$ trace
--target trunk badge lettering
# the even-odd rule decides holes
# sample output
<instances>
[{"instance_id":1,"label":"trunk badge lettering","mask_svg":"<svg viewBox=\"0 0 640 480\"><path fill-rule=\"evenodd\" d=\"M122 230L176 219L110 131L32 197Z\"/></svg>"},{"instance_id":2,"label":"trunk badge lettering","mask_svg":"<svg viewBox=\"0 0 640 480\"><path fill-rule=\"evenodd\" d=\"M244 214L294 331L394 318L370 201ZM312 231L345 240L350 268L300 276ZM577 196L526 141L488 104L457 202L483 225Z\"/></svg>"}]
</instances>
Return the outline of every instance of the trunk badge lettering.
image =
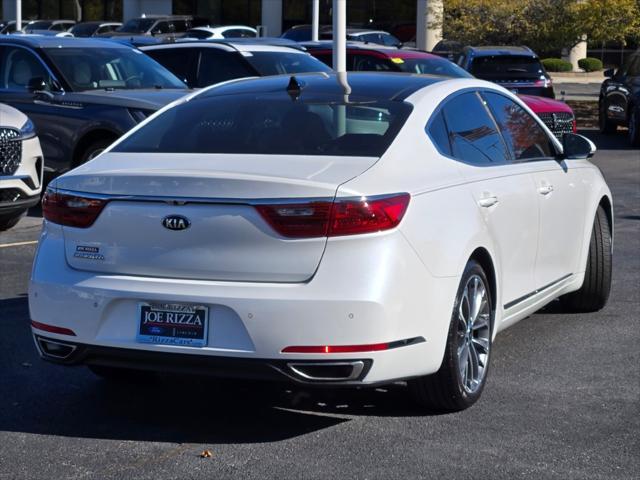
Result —
<instances>
[{"instance_id":1,"label":"trunk badge lettering","mask_svg":"<svg viewBox=\"0 0 640 480\"><path fill-rule=\"evenodd\" d=\"M162 218L162 225L166 228L170 230L184 230L190 227L191 223L189 219L183 216L179 215L170 215Z\"/></svg>"}]
</instances>

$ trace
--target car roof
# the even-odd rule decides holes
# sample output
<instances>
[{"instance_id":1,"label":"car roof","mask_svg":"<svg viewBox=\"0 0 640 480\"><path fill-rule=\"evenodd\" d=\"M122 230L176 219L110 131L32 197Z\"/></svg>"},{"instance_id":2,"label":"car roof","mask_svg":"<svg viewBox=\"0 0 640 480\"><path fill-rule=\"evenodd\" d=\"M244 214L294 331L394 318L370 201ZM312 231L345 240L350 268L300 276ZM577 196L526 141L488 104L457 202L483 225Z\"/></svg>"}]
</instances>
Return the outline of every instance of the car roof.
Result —
<instances>
[{"instance_id":1,"label":"car roof","mask_svg":"<svg viewBox=\"0 0 640 480\"><path fill-rule=\"evenodd\" d=\"M286 92L293 78L300 86L300 97L307 95L333 95L340 96L344 95L344 90L338 82L336 73L306 73L304 74L269 76L258 78L244 79L204 89L201 94L195 95L205 97L236 94L252 94ZM351 89L350 97L357 99L391 101L389 100L402 101L420 89L449 79L437 76L407 74L409 73L347 72L347 81Z\"/></svg>"},{"instance_id":2,"label":"car roof","mask_svg":"<svg viewBox=\"0 0 640 480\"><path fill-rule=\"evenodd\" d=\"M437 55L419 50L411 50L401 49L396 47L370 43L366 42L347 42L346 45L347 50L356 51L360 51L364 53L373 52L387 56L389 58L427 58L431 59L435 58L442 59ZM321 41L317 42L299 42L310 51L333 51L333 42L329 41Z\"/></svg>"},{"instance_id":3,"label":"car roof","mask_svg":"<svg viewBox=\"0 0 640 480\"><path fill-rule=\"evenodd\" d=\"M471 52L476 56L489 56L512 55L517 55L535 57L536 55L529 47L523 46L469 46L464 49Z\"/></svg>"},{"instance_id":4,"label":"car roof","mask_svg":"<svg viewBox=\"0 0 640 480\"><path fill-rule=\"evenodd\" d=\"M2 35L0 38L0 44L12 44L24 46L32 48L104 48L108 47L115 48L132 48L119 43L103 39L76 37L62 37L34 35L10 35L6 36Z\"/></svg>"},{"instance_id":5,"label":"car roof","mask_svg":"<svg viewBox=\"0 0 640 480\"><path fill-rule=\"evenodd\" d=\"M147 14L144 16L134 17L131 19L135 19L166 20L175 20L191 19L195 18L191 15L173 15L151 14Z\"/></svg>"},{"instance_id":6,"label":"car roof","mask_svg":"<svg viewBox=\"0 0 640 480\"><path fill-rule=\"evenodd\" d=\"M180 38L170 42L162 42L140 46L140 50L146 50L164 48L210 47L215 48L217 47L229 50L244 51L289 51L293 50L300 51L307 51L304 47L293 41L277 37L273 38L265 37L259 37L257 38L210 39Z\"/></svg>"}]
</instances>

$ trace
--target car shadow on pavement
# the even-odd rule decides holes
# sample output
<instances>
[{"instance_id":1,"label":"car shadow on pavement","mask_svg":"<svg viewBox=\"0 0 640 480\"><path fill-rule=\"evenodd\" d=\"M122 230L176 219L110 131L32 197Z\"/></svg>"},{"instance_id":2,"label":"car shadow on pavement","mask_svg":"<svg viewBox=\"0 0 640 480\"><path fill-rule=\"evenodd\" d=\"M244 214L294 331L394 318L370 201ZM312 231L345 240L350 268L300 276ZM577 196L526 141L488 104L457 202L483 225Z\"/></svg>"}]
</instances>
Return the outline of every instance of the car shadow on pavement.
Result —
<instances>
[{"instance_id":1,"label":"car shadow on pavement","mask_svg":"<svg viewBox=\"0 0 640 480\"><path fill-rule=\"evenodd\" d=\"M401 416L426 415L412 403L405 385L395 384L384 388L352 389L304 389L285 384L225 381L199 377L149 374L135 383L112 383L97 377L84 367L60 367L40 360L30 334L27 302L24 297L0 301L0 431L7 431L59 436L182 443L257 443L283 440L334 426L350 420L350 416Z\"/></svg>"}]
</instances>

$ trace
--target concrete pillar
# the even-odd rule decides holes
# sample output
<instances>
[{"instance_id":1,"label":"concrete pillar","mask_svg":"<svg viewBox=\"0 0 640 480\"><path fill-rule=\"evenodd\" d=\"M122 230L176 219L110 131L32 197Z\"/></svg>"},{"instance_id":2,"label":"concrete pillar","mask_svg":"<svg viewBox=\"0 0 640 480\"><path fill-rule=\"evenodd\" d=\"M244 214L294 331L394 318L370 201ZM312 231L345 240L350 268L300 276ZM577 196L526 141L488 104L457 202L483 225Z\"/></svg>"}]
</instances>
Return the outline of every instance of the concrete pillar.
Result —
<instances>
[{"instance_id":1,"label":"concrete pillar","mask_svg":"<svg viewBox=\"0 0 640 480\"><path fill-rule=\"evenodd\" d=\"M579 60L587 57L587 36L582 34L581 40L574 47L570 49L568 56L568 60L572 65L574 72L579 71L579 67L578 62Z\"/></svg>"},{"instance_id":2,"label":"concrete pillar","mask_svg":"<svg viewBox=\"0 0 640 480\"><path fill-rule=\"evenodd\" d=\"M172 14L172 0L123 0L123 20L125 21L132 18L139 17L143 14L155 14L168 15Z\"/></svg>"},{"instance_id":3,"label":"concrete pillar","mask_svg":"<svg viewBox=\"0 0 640 480\"><path fill-rule=\"evenodd\" d=\"M417 0L416 37L416 46L418 49L431 51L436 44L442 39L442 27L444 7L443 0Z\"/></svg>"},{"instance_id":4,"label":"concrete pillar","mask_svg":"<svg viewBox=\"0 0 640 480\"><path fill-rule=\"evenodd\" d=\"M282 19L283 15L282 0L262 0L261 21L263 36L276 37L281 35L282 31Z\"/></svg>"}]
</instances>

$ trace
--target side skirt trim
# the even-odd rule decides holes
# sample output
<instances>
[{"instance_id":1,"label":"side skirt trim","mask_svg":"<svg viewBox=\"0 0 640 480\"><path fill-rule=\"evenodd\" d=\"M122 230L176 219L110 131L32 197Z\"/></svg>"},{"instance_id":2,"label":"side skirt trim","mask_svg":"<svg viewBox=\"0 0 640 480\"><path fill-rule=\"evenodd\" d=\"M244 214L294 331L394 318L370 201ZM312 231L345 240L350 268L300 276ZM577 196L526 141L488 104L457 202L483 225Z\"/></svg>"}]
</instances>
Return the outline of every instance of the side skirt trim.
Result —
<instances>
[{"instance_id":1,"label":"side skirt trim","mask_svg":"<svg viewBox=\"0 0 640 480\"><path fill-rule=\"evenodd\" d=\"M574 274L570 273L536 290L514 300L508 303L503 306L505 310L507 310L548 289L552 287L573 275Z\"/></svg>"}]
</instances>

